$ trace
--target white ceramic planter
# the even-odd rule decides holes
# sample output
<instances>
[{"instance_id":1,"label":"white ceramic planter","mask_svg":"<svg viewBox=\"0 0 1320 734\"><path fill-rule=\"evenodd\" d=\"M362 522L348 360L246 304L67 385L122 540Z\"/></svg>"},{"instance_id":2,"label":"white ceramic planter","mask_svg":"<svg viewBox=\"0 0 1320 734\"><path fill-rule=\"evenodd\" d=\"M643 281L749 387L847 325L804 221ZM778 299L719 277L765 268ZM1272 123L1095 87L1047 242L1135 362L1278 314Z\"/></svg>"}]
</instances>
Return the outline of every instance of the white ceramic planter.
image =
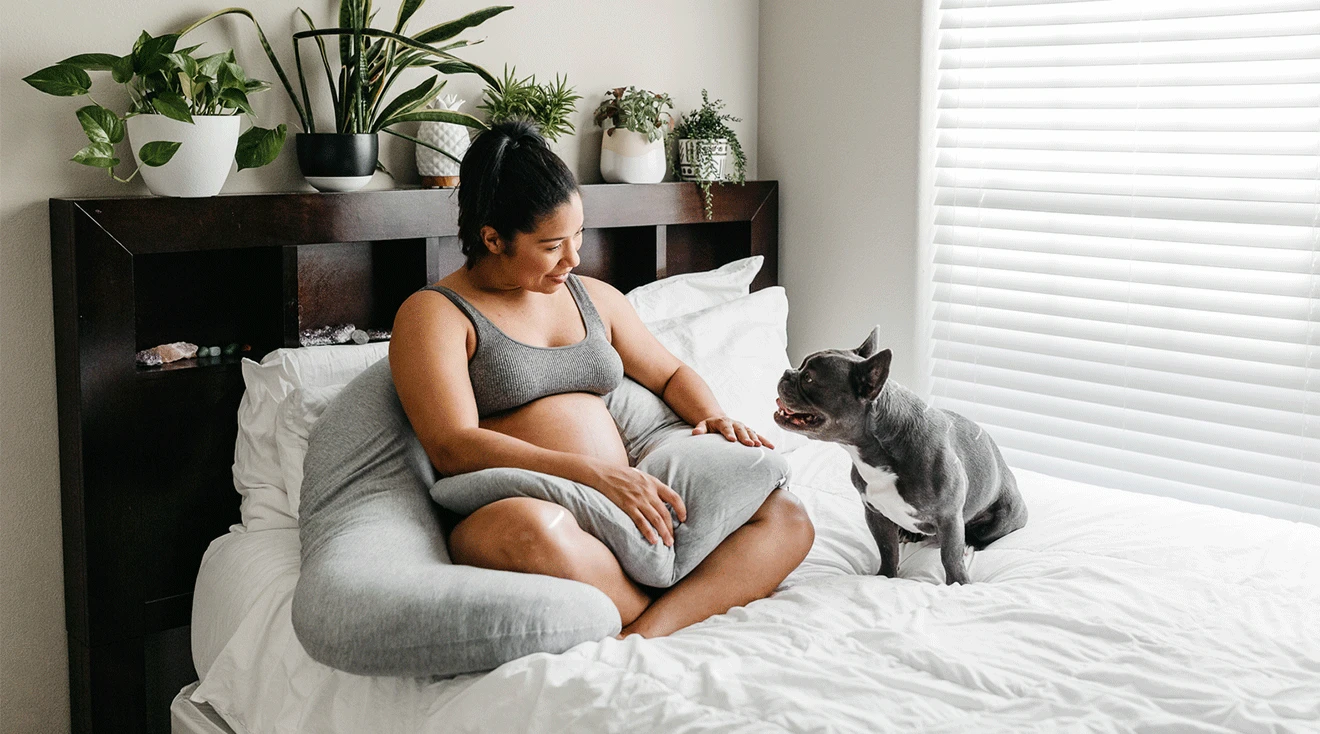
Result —
<instances>
[{"instance_id":1,"label":"white ceramic planter","mask_svg":"<svg viewBox=\"0 0 1320 734\"><path fill-rule=\"evenodd\" d=\"M602 177L608 183L657 183L663 180L667 168L663 137L655 141L648 141L644 134L621 128L608 128L603 133L600 166Z\"/></svg>"},{"instance_id":2,"label":"white ceramic planter","mask_svg":"<svg viewBox=\"0 0 1320 734\"><path fill-rule=\"evenodd\" d=\"M209 197L219 193L232 169L239 133L240 119L238 115L220 116L194 116L194 124L189 124L156 114L143 114L129 117L126 122L129 141L142 178L152 193L161 196L186 197ZM174 141L182 144L168 163L158 167L143 166L139 157L141 145L154 141Z\"/></svg>"},{"instance_id":3,"label":"white ceramic planter","mask_svg":"<svg viewBox=\"0 0 1320 734\"><path fill-rule=\"evenodd\" d=\"M726 160L731 151L727 138L711 139L684 139L678 140L679 156L679 174L682 179L688 181L722 181L728 178L724 170Z\"/></svg>"}]
</instances>

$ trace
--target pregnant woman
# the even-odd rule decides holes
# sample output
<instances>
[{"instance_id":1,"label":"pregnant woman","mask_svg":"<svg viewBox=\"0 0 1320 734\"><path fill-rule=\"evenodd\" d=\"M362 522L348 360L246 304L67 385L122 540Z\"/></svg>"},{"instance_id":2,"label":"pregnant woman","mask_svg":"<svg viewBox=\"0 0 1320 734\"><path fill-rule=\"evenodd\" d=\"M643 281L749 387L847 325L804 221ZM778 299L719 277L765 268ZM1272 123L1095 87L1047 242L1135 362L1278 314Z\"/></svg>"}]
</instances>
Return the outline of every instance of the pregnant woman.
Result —
<instances>
[{"instance_id":1,"label":"pregnant woman","mask_svg":"<svg viewBox=\"0 0 1320 734\"><path fill-rule=\"evenodd\" d=\"M610 284L570 272L578 265L584 218L575 177L529 122L498 124L474 140L461 165L459 229L466 265L406 300L396 317L388 362L401 404L431 462L444 477L496 467L517 467L569 479L594 489L620 509L650 543L674 544L670 507L680 523L689 519L682 497L656 477L630 466L628 452L602 396L616 388L625 374L664 400L698 434L713 433L750 447L771 445L747 426L725 414L701 377L666 350L647 329L624 296ZM769 594L805 558L815 535L805 511L789 492L775 488L746 523L732 532L681 581L659 594L630 579L608 546L584 530L562 506L538 498L512 497L481 506L458 523L448 536L454 563L572 579L597 587L617 605L625 635L661 636ZM720 486L702 489L718 495Z\"/></svg>"}]
</instances>

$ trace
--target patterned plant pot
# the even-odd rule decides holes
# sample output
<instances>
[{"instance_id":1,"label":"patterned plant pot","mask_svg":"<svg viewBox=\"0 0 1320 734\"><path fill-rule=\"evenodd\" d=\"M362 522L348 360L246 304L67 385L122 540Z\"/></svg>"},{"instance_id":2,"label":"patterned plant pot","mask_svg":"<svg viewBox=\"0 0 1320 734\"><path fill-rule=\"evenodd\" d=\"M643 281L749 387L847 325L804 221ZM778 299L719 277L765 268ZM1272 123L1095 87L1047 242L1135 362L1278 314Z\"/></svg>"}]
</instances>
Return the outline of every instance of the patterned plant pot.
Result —
<instances>
[{"instance_id":1,"label":"patterned plant pot","mask_svg":"<svg viewBox=\"0 0 1320 734\"><path fill-rule=\"evenodd\" d=\"M679 156L679 176L686 181L725 181L730 177L724 172L725 162L731 152L731 148L726 138L712 139L682 139L678 140Z\"/></svg>"},{"instance_id":2,"label":"patterned plant pot","mask_svg":"<svg viewBox=\"0 0 1320 734\"><path fill-rule=\"evenodd\" d=\"M459 183L460 164L441 153L421 145L417 145L415 156L419 173L422 178L422 185L430 188L445 187L456 187ZM470 128L459 124L438 122L421 122L418 129L418 139L448 151L461 161L470 145ZM447 95L432 101L430 109L458 111L465 101L453 95Z\"/></svg>"}]
</instances>

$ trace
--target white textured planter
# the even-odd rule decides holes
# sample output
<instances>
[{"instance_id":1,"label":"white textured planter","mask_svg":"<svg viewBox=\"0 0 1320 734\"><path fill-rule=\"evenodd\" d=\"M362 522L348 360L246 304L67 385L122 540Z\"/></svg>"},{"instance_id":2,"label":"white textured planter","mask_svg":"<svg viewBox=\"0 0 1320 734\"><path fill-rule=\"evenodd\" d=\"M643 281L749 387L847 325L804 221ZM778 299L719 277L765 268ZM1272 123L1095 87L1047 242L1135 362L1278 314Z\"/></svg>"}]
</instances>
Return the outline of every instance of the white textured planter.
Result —
<instances>
[{"instance_id":1,"label":"white textured planter","mask_svg":"<svg viewBox=\"0 0 1320 734\"><path fill-rule=\"evenodd\" d=\"M219 193L232 169L239 133L240 119L238 115L218 116L195 116L193 125L156 114L143 114L129 117L126 124L130 145L144 181L153 195L183 197L209 197ZM145 144L154 141L174 141L182 144L168 163L158 167L143 166L139 157L139 150Z\"/></svg>"},{"instance_id":2,"label":"white textured planter","mask_svg":"<svg viewBox=\"0 0 1320 734\"><path fill-rule=\"evenodd\" d=\"M610 128L605 130L602 139L600 167L602 176L606 182L639 184L646 183L657 183L663 180L667 168L663 138L649 142L644 134L621 128Z\"/></svg>"},{"instance_id":3,"label":"white textured planter","mask_svg":"<svg viewBox=\"0 0 1320 734\"><path fill-rule=\"evenodd\" d=\"M679 174L682 179L688 181L722 181L728 178L724 171L725 162L732 149L726 138L712 139L685 139L678 140L679 156Z\"/></svg>"}]
</instances>

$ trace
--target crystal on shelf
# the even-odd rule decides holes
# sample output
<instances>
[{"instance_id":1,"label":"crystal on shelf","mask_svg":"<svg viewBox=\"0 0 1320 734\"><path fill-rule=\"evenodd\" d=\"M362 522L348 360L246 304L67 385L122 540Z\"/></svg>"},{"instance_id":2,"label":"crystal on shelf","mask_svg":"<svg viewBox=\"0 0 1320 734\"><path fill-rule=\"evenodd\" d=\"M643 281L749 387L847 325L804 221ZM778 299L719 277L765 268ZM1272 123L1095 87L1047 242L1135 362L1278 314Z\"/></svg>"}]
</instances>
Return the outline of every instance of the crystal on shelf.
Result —
<instances>
[{"instance_id":1,"label":"crystal on shelf","mask_svg":"<svg viewBox=\"0 0 1320 734\"><path fill-rule=\"evenodd\" d=\"M330 325L305 329L299 333L299 344L304 347L347 343L356 328L355 324Z\"/></svg>"},{"instance_id":2,"label":"crystal on shelf","mask_svg":"<svg viewBox=\"0 0 1320 734\"><path fill-rule=\"evenodd\" d=\"M187 342L176 342L160 345L137 352L136 361L139 366L155 366L183 359L195 357L198 351L197 345Z\"/></svg>"}]
</instances>

